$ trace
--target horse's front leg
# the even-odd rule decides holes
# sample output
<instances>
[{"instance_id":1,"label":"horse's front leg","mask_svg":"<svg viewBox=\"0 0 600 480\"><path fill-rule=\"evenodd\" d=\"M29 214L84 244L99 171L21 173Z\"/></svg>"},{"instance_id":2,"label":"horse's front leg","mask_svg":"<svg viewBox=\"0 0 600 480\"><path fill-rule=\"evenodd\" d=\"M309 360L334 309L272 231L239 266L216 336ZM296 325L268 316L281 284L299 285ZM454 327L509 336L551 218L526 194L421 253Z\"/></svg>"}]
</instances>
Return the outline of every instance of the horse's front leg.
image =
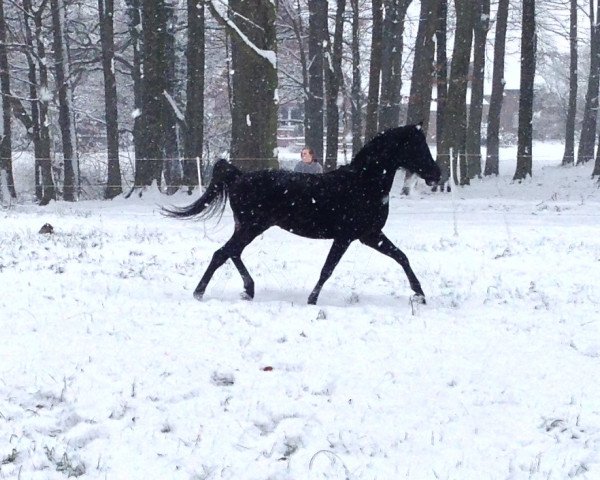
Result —
<instances>
[{"instance_id":1,"label":"horse's front leg","mask_svg":"<svg viewBox=\"0 0 600 480\"><path fill-rule=\"evenodd\" d=\"M383 254L392 258L401 265L409 281L411 289L414 291L419 301L425 304L425 295L421 287L420 283L412 269L406 255L398 248L380 231L379 232L360 238L361 242Z\"/></svg>"},{"instance_id":2,"label":"horse's front leg","mask_svg":"<svg viewBox=\"0 0 600 480\"><path fill-rule=\"evenodd\" d=\"M339 261L348 248L352 240L343 239L345 240L335 239L322 269L319 280L308 298L308 304L316 304L320 292L324 284L330 277L333 271L339 262Z\"/></svg>"}]
</instances>

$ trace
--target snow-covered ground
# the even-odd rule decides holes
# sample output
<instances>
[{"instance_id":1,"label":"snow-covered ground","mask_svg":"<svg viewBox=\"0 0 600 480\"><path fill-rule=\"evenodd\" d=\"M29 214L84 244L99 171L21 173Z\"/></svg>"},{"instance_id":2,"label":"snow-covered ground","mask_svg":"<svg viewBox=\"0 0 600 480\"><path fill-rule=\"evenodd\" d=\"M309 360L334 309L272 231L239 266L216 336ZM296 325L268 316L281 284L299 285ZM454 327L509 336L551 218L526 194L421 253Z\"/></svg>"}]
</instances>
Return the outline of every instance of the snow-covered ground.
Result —
<instances>
[{"instance_id":1,"label":"snow-covered ground","mask_svg":"<svg viewBox=\"0 0 600 480\"><path fill-rule=\"evenodd\" d=\"M408 283L399 265L360 244L353 244L322 291L317 307L305 305L331 242L304 239L272 228L245 249L244 261L257 283L254 302L241 301L242 281L230 263L218 271L200 304L191 295L212 254L232 233L232 220L227 211L220 224L170 220L157 213L159 204L188 204L190 197L148 194L142 199L52 204L46 208L22 203L0 212L0 478L59 479L77 475L91 479L382 479L600 479L600 189L589 177L593 165L560 169L561 145L538 145L534 151L534 177L521 184L511 184L514 150L503 150L502 175L447 194L432 194L421 183L409 198L399 195L402 174L394 188L386 234L408 255L428 297L428 306L410 307ZM45 222L54 226L54 235L37 233Z\"/></svg>"}]
</instances>

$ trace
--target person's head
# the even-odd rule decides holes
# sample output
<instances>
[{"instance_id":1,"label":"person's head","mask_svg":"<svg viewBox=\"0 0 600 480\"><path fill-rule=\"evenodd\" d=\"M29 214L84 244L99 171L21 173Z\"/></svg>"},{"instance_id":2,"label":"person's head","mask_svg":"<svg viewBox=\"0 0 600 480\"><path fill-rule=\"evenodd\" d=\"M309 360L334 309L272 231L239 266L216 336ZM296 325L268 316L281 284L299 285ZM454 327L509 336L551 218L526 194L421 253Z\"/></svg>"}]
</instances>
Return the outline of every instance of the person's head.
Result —
<instances>
[{"instance_id":1,"label":"person's head","mask_svg":"<svg viewBox=\"0 0 600 480\"><path fill-rule=\"evenodd\" d=\"M316 160L314 158L314 153L313 149L308 147L304 147L301 151L301 158L304 163L311 163Z\"/></svg>"}]
</instances>

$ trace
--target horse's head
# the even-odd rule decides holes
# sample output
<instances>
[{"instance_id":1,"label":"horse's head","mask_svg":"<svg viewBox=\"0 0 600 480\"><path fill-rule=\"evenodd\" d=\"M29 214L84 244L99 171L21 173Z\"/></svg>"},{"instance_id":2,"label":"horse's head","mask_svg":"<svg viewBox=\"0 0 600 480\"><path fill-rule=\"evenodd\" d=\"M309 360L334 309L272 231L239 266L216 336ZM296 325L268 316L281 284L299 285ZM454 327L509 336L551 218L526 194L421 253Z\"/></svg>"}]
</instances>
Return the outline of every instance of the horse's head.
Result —
<instances>
[{"instance_id":1,"label":"horse's head","mask_svg":"<svg viewBox=\"0 0 600 480\"><path fill-rule=\"evenodd\" d=\"M432 156L426 141L426 137L421 124L402 127L402 136L401 145L402 149L399 167L403 168L423 178L427 184L431 186L439 183L441 176L441 172L439 167Z\"/></svg>"}]
</instances>

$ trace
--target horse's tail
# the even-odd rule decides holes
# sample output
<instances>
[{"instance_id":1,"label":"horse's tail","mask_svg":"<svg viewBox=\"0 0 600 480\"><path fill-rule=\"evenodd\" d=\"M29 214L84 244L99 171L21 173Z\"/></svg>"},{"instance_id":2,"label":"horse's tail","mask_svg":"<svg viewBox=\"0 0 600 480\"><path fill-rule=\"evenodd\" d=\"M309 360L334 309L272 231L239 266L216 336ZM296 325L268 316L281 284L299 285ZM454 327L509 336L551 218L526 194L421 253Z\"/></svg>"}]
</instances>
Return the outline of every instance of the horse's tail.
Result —
<instances>
[{"instance_id":1,"label":"horse's tail","mask_svg":"<svg viewBox=\"0 0 600 480\"><path fill-rule=\"evenodd\" d=\"M228 196L229 185L242 173L239 169L223 159L219 159L214 165L212 174L212 178L205 192L200 198L190 205L186 207L177 207L163 208L163 213L168 216L176 218L183 218L196 217L202 219L209 219L217 214L222 215Z\"/></svg>"}]
</instances>

